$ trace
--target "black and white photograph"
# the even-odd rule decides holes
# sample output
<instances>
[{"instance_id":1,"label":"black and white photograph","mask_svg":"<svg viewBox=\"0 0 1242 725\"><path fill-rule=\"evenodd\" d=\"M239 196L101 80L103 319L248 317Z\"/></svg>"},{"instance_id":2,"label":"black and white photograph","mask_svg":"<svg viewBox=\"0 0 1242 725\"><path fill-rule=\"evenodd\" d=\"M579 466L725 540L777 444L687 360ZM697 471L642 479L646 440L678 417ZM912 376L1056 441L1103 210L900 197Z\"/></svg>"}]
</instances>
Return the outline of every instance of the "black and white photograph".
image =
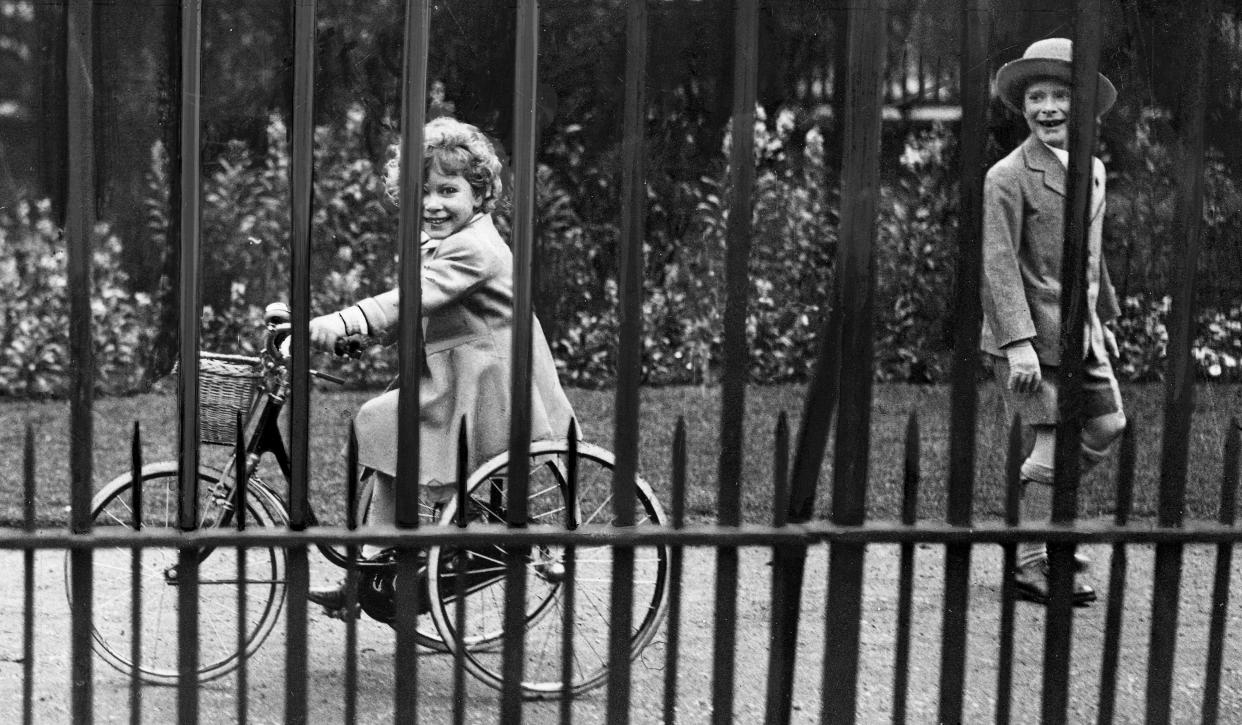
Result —
<instances>
[{"instance_id":1,"label":"black and white photograph","mask_svg":"<svg viewBox=\"0 0 1242 725\"><path fill-rule=\"evenodd\" d=\"M0 569L0 718L16 724L553 723L764 725L1242 723L1242 527L1237 522L1242 439L1242 0L0 0Z\"/></svg>"}]
</instances>

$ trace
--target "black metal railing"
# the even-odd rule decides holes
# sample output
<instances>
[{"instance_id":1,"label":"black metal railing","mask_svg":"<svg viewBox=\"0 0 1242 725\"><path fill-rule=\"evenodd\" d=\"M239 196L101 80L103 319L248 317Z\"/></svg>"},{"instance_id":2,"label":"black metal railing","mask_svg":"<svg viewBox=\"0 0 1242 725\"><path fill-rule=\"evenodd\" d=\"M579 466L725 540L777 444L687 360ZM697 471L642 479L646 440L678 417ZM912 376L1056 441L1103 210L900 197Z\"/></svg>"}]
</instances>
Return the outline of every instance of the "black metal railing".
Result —
<instances>
[{"instance_id":1,"label":"black metal railing","mask_svg":"<svg viewBox=\"0 0 1242 725\"><path fill-rule=\"evenodd\" d=\"M839 276L792 453L783 417L774 433L774 511L771 525L742 523L744 409L748 350L745 323L753 175L751 134L735 133L727 250L717 523L686 525L686 429L678 422L671 457L671 527L631 526L637 469L646 149L644 136L648 3L628 3L619 260L620 325L614 437L616 526L580 525L569 517L557 530L527 528L527 470L517 465L508 480L507 529L419 525L417 485L399 489L396 527L357 527L353 508L343 528L312 526L308 508L310 228L312 214L315 0L295 2L294 97L290 151L292 332L289 527L246 526L244 497L234 528L198 529L199 411L198 350L202 289L199 145L200 2L184 0L181 22L180 140L174 193L180 253L179 526L163 530L91 530L93 378L90 349L90 251L94 206L92 61L92 1L69 0L66 20L69 113L66 236L71 317L71 520L67 531L35 530L33 503L37 494L33 433L26 429L24 527L0 532L0 548L25 552L22 712L31 720L34 677L34 551L68 550L72 624L71 718L90 723L96 711L92 661L92 552L103 547L132 548L135 572L149 547L181 551L179 598L180 666L176 719L199 722L197 552L213 547L279 546L288 553L284 709L286 722L308 722L308 547L378 543L400 547L399 571L413 575L417 552L432 546L496 545L518 552L545 545L613 547L607 711L610 723L629 722L632 703L629 640L635 546L670 546L662 718L675 723L682 674L677 647L688 626L715 626L710 717L718 723L734 722L739 547L767 547L774 551L766 723L790 723L807 548L829 544L829 573L823 613L826 639L819 704L824 722L851 723L857 719L864 559L869 544L900 545L892 714L896 722L908 716L914 543L944 545L945 567L939 685L939 720L963 722L972 548L997 543L1010 570L1017 542L1047 540L1053 561L1067 562L1080 544L1113 544L1098 704L1101 723L1114 717L1128 545L1153 543L1157 551L1145 702L1150 722L1169 722L1183 547L1194 542L1217 545L1203 708L1204 722L1217 722L1233 547L1242 537L1235 524L1240 430L1235 420L1226 436L1219 519L1213 522L1183 520L1193 386L1190 351L1202 189L1206 45L1191 49L1182 108L1176 237L1185 241L1172 298L1158 525L1134 527L1130 520L1135 465L1133 425L1123 436L1114 522L1076 522L1078 412L1066 401L1052 522L1018 522L1014 496L1021 445L1015 424L1009 456L1009 497L1003 521L973 519L983 149L989 92L988 6L980 0L961 0L961 193L947 508L943 522L916 520L920 484L920 421L912 415L907 426L901 520L866 520L871 413L873 285L887 23L885 0L849 4ZM513 236L515 293L510 452L515 461L529 455L539 13L538 0L519 0L516 47ZM406 381L420 378L419 168L428 74L429 2L406 3L400 173L400 372ZM1093 115L1076 114L1072 123L1066 237L1065 330L1082 329ZM1070 566L1055 566L1043 661L1042 716L1046 722L1068 722L1073 630ZM526 580L517 556L507 562L501 721L521 722ZM416 721L421 683L415 635L418 587L397 588L394 720ZM758 0L736 0L733 129L752 128L756 96ZM714 625L683 620L684 547L716 547ZM995 720L1011 721L1015 612L1007 581L1000 611ZM1100 0L1077 0L1074 78L1094 78L1101 44ZM357 717L357 624L348 621L343 665L346 721ZM419 457L418 425L399 428L399 476L416 482ZM825 519L814 510L819 474L835 427L831 508ZM453 665L454 722L465 722L470 706L460 650ZM417 387L402 386L399 420L418 421ZM239 665L236 719L249 718L245 661ZM144 690L135 672L128 692L133 721L141 720ZM1095 82L1076 82L1074 106L1094 108ZM141 480L142 444L135 428L132 453L135 481ZM562 616L573 619L575 603L571 572ZM351 507L358 483L353 457L346 487ZM1067 364L1067 386L1080 384L1081 364ZM557 710L563 723L574 718L572 697ZM568 664L576 643L567 637L560 652ZM456 617L463 622L465 597L457 596ZM135 606L133 632L140 632L142 612Z\"/></svg>"}]
</instances>

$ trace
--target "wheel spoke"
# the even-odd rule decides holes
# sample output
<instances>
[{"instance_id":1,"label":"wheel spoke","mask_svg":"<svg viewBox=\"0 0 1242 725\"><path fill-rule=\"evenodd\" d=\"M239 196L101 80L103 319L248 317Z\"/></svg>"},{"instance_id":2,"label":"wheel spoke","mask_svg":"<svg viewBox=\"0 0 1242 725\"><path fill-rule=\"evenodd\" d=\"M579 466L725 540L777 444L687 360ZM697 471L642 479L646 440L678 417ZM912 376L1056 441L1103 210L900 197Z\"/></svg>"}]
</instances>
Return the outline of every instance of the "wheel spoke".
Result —
<instances>
[{"instance_id":1,"label":"wheel spoke","mask_svg":"<svg viewBox=\"0 0 1242 725\"><path fill-rule=\"evenodd\" d=\"M530 518L534 520L539 521L557 516L565 511L567 507L563 505L549 510L545 512L533 515Z\"/></svg>"},{"instance_id":2,"label":"wheel spoke","mask_svg":"<svg viewBox=\"0 0 1242 725\"><path fill-rule=\"evenodd\" d=\"M124 519L117 514L113 513L111 508L104 509L103 513L117 525L124 526L128 526L132 524L132 508L129 503L122 500L113 501L123 509L122 513L127 515Z\"/></svg>"}]
</instances>

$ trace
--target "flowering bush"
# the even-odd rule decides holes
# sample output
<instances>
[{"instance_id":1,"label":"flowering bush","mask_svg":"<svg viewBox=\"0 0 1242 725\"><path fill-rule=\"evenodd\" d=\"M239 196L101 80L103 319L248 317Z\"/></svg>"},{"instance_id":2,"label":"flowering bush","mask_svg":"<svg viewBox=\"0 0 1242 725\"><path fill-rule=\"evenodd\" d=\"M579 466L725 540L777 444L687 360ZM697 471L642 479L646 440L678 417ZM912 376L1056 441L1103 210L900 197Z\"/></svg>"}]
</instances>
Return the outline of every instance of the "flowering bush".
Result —
<instances>
[{"instance_id":1,"label":"flowering bush","mask_svg":"<svg viewBox=\"0 0 1242 725\"><path fill-rule=\"evenodd\" d=\"M907 135L894 180L881 186L876 261L877 342L876 347L877 379L907 382L934 382L944 379L953 330L952 302L957 246L957 220L956 143L945 127L938 124L928 130Z\"/></svg>"},{"instance_id":2,"label":"flowering bush","mask_svg":"<svg viewBox=\"0 0 1242 725\"><path fill-rule=\"evenodd\" d=\"M1165 323L1169 310L1170 298L1149 299L1136 296L1127 296L1122 302L1120 316L1112 323L1120 352L1116 372L1120 379L1136 382L1148 382L1162 378L1164 361L1167 356L1168 336Z\"/></svg>"},{"instance_id":3,"label":"flowering bush","mask_svg":"<svg viewBox=\"0 0 1242 725\"><path fill-rule=\"evenodd\" d=\"M67 252L61 230L54 224L48 201L21 203L11 210L0 210L0 396L59 396L67 393L70 381ZM93 229L92 257L91 328L96 390L102 393L128 392L143 387L147 383L149 362L147 357L155 325L155 307L147 294L129 292L128 281L119 266L120 242L103 223Z\"/></svg>"},{"instance_id":4,"label":"flowering bush","mask_svg":"<svg viewBox=\"0 0 1242 725\"><path fill-rule=\"evenodd\" d=\"M1130 296L1123 301L1121 317L1114 322L1120 350L1117 372L1121 379L1136 382L1148 382L1164 379L1169 339L1166 323L1171 309L1171 297L1152 297ZM1208 308L1198 311L1195 319L1191 355L1197 379L1224 382L1242 382L1242 304L1226 309Z\"/></svg>"},{"instance_id":5,"label":"flowering bush","mask_svg":"<svg viewBox=\"0 0 1242 725\"><path fill-rule=\"evenodd\" d=\"M1198 333L1192 347L1192 356L1204 378L1211 380L1232 381L1242 380L1242 306L1236 306L1226 312L1218 310L1209 310L1199 316Z\"/></svg>"},{"instance_id":6,"label":"flowering bush","mask_svg":"<svg viewBox=\"0 0 1242 725\"><path fill-rule=\"evenodd\" d=\"M817 337L834 295L839 197L816 122L801 111L785 109L772 119L757 113L751 252L748 265L746 325L751 381L764 383L807 380L819 346ZM880 380L942 382L950 355L956 246L956 143L945 127L908 134L896 165L886 168L879 191L875 259L875 375ZM723 161L714 173L692 183L657 175L649 181L641 317L642 375L647 384L714 383L721 362L731 173ZM236 143L215 163L203 184L203 349L254 354L265 303L288 299L289 261L288 150L284 123L273 116L262 156ZM619 228L613 223L586 223L579 209L615 203L617 180L597 168L574 176L542 166L536 172L537 308L564 381L577 386L607 386L615 381L619 306L616 267ZM397 214L384 201L382 174L363 153L362 111L354 109L341 129L317 129L311 231L312 313L328 312L397 285ZM0 213L0 395L60 395L68 385L64 243L45 202ZM95 361L100 391L139 391L168 366L152 362L156 330L176 325L174 285L167 282L156 300L131 291L119 261L120 241L102 224L96 230L92 303ZM1116 326L1121 353L1116 370L1124 381L1160 380L1167 362L1169 298L1127 294ZM1198 376L1205 380L1242 381L1242 305L1211 305L1198 314L1192 352ZM156 254L170 250L167 157L158 145L153 150L146 203L148 243ZM1238 189L1215 164L1209 170L1207 232L1223 240L1235 220L1229 204ZM396 355L388 352L338 364L353 385L381 386L395 375ZM1162 226L1167 204L1113 204L1113 189L1139 188L1129 181L1110 187L1110 224ZM509 233L508 211L495 215L503 236ZM1153 169L1166 164L1154 148ZM1159 259L1134 264L1159 268Z\"/></svg>"}]
</instances>

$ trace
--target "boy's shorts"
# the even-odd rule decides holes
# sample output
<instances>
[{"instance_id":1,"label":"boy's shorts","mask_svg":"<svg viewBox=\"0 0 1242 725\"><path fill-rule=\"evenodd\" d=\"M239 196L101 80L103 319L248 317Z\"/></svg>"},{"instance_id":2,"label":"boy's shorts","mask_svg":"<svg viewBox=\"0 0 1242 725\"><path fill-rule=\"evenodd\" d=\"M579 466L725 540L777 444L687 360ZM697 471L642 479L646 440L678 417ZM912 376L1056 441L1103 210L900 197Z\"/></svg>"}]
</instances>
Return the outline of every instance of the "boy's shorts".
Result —
<instances>
[{"instance_id":1,"label":"boy's shorts","mask_svg":"<svg viewBox=\"0 0 1242 725\"><path fill-rule=\"evenodd\" d=\"M1020 394L1007 387L1010 369L1006 358L992 355L994 377L1001 390L1008 419L1017 413L1024 425L1056 425L1059 421L1057 397L1061 382L1059 367L1040 365L1041 381L1036 391L1029 394ZM1085 420L1121 411L1122 405L1118 383L1110 363L1107 359L1099 360L1095 354L1089 354L1084 361L1082 394L1084 398L1083 407Z\"/></svg>"}]
</instances>

